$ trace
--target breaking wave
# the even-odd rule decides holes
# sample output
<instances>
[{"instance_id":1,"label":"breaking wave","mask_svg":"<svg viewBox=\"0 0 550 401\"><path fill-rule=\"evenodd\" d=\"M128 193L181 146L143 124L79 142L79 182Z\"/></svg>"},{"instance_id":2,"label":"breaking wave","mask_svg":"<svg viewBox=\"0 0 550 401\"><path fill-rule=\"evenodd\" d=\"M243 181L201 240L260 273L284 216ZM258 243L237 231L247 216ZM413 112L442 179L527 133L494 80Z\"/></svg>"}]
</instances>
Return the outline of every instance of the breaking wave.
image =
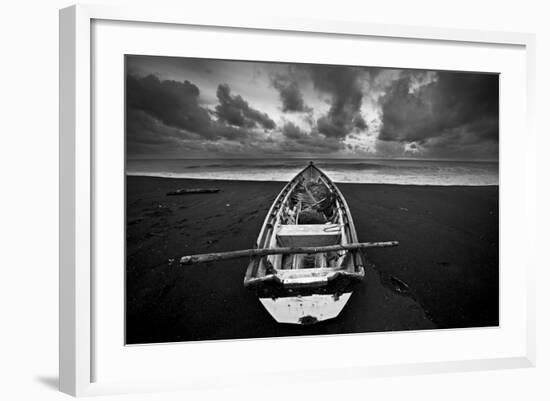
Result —
<instances>
[{"instance_id":1,"label":"breaking wave","mask_svg":"<svg viewBox=\"0 0 550 401\"><path fill-rule=\"evenodd\" d=\"M424 160L362 160L354 159L348 160L323 159L314 161L334 182L416 185L498 185L498 162L446 161ZM233 159L215 160L209 159L173 160L128 160L126 174L131 175L182 178L244 180L271 181L288 181L309 163L308 159L286 159L280 160L258 159Z\"/></svg>"}]
</instances>

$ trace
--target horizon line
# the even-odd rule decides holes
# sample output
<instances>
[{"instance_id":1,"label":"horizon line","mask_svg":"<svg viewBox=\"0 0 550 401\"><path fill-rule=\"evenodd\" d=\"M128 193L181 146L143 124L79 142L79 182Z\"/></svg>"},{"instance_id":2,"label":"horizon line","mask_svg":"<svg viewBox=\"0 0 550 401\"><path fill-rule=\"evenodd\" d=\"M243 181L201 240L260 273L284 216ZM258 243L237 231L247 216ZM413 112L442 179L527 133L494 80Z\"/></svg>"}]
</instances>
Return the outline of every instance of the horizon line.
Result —
<instances>
[{"instance_id":1,"label":"horizon line","mask_svg":"<svg viewBox=\"0 0 550 401\"><path fill-rule=\"evenodd\" d=\"M340 157L190 157L126 157L126 160L267 160L265 159L274 160L278 160L282 159L287 160L353 160L390 160L413 161L443 161L466 162L499 162L499 158L495 159L477 159L435 158L420 158L388 157L370 157L366 158L356 157L346 157L348 158Z\"/></svg>"}]
</instances>

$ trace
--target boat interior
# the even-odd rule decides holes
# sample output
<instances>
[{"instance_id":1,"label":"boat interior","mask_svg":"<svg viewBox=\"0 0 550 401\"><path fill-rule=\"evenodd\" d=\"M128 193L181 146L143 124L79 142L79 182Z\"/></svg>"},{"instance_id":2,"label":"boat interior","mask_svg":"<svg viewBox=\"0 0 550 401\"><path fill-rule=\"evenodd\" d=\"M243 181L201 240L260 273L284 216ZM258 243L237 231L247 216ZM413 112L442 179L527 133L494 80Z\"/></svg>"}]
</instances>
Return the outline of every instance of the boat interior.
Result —
<instances>
[{"instance_id":1,"label":"boat interior","mask_svg":"<svg viewBox=\"0 0 550 401\"><path fill-rule=\"evenodd\" d=\"M311 164L285 186L272 206L261 230L257 246L263 248L296 247L311 247L344 244L358 242L347 205L341 193L327 176L312 164ZM321 281L329 272L340 271L355 274L360 267L362 275L362 266L357 266L356 252L341 250L314 254L295 253L291 254L277 254L259 258L249 274L259 278L266 275L275 274L287 284L295 283L305 285Z\"/></svg>"}]
</instances>

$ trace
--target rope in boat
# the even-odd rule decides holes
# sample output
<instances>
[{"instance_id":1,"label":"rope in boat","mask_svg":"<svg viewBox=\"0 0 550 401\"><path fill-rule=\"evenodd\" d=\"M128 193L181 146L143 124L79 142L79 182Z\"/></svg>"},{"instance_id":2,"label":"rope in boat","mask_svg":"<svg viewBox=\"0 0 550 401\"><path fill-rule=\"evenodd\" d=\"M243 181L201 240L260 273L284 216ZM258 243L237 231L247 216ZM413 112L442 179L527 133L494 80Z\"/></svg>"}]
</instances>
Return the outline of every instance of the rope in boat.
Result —
<instances>
[{"instance_id":1,"label":"rope in boat","mask_svg":"<svg viewBox=\"0 0 550 401\"><path fill-rule=\"evenodd\" d=\"M290 209L296 210L297 215L295 221L298 224L323 224L331 221L335 214L334 212L336 204L335 200L336 196L325 184L312 181L304 181L299 183L291 197ZM297 204L299 207L295 208Z\"/></svg>"}]
</instances>

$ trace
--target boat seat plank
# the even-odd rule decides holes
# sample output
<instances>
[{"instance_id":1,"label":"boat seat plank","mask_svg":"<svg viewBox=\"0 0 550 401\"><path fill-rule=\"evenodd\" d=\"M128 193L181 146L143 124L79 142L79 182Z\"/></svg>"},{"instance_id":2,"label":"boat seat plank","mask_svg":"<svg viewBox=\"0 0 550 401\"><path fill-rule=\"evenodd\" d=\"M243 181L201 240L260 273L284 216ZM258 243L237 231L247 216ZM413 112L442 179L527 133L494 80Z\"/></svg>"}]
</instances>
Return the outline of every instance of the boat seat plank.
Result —
<instances>
[{"instance_id":1,"label":"boat seat plank","mask_svg":"<svg viewBox=\"0 0 550 401\"><path fill-rule=\"evenodd\" d=\"M276 234L277 244L282 247L320 246L340 244L342 231L341 226L334 224L321 224L301 225L291 224L289 225L280 225Z\"/></svg>"}]
</instances>

